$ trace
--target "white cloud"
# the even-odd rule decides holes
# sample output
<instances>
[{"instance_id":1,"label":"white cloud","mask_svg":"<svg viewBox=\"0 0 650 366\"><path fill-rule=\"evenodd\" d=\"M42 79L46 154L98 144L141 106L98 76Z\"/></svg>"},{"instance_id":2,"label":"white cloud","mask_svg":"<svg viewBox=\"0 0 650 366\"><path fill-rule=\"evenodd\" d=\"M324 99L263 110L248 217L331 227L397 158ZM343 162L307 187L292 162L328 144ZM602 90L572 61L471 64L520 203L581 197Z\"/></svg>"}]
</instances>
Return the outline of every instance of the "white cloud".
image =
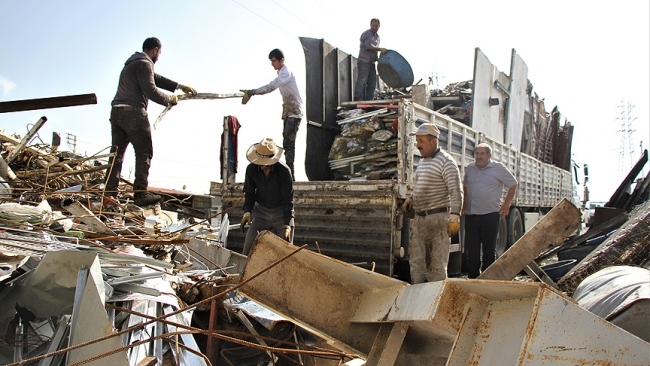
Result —
<instances>
[{"instance_id":1,"label":"white cloud","mask_svg":"<svg viewBox=\"0 0 650 366\"><path fill-rule=\"evenodd\" d=\"M16 88L16 84L13 82L1 76L0 77L0 86L3 90L3 94L6 95L10 92Z\"/></svg>"}]
</instances>

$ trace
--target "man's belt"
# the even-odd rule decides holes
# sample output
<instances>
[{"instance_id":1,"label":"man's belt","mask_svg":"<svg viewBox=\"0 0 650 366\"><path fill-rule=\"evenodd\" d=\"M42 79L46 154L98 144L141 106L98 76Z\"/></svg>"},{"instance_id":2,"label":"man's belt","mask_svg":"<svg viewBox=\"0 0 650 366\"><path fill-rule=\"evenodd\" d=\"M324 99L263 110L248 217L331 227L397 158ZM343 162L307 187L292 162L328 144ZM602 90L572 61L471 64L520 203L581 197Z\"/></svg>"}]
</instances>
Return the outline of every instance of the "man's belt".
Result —
<instances>
[{"instance_id":1,"label":"man's belt","mask_svg":"<svg viewBox=\"0 0 650 366\"><path fill-rule=\"evenodd\" d=\"M129 105L115 105L117 106L113 106L113 108L117 108L125 111L132 110L136 110L145 109L142 107L136 107Z\"/></svg>"},{"instance_id":2,"label":"man's belt","mask_svg":"<svg viewBox=\"0 0 650 366\"><path fill-rule=\"evenodd\" d=\"M425 216L434 214L439 213L447 212L450 210L446 207L438 207L440 208L435 208L430 210L422 211L416 211L415 213L419 216Z\"/></svg>"}]
</instances>

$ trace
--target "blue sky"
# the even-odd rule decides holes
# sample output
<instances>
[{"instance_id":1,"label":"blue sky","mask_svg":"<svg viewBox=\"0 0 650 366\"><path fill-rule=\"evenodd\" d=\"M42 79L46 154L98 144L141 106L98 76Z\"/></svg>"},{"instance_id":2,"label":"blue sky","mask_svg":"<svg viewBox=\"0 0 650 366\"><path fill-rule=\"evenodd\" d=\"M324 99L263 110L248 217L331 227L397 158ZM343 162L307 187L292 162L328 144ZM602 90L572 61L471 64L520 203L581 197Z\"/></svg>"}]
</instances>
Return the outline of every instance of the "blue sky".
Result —
<instances>
[{"instance_id":1,"label":"blue sky","mask_svg":"<svg viewBox=\"0 0 650 366\"><path fill-rule=\"evenodd\" d=\"M399 51L412 65L416 81L437 73L441 85L472 78L474 48L479 46L500 70L509 70L512 47L526 61L535 91L546 100L547 111L556 105L575 127L573 150L575 161L590 164L592 200L607 200L620 182L620 126L618 106L625 100L634 105L634 144L638 158L640 140L646 149L650 141L649 123L650 13L648 1L625 0L614 2L469 0L464 2L414 1L395 1L283 0L157 1L66 1L0 0L0 101L95 93L98 105L0 114L0 128L23 135L40 116L49 117L39 137L49 143L52 131L77 135L77 152L90 155L100 152L110 144L109 111L123 63L151 35L161 39L164 50L156 66L156 72L181 83L195 87L199 92L226 93L265 85L276 76L266 56L273 47L284 49L287 66L294 72L304 96L304 57L298 36L322 38L346 52L357 54L359 35L368 28L370 18L380 18L382 46ZM219 181L219 141L223 117L232 114L241 120L239 180L246 165L245 148L267 136L281 141L281 98L278 92L255 97L244 107L237 100L187 101L170 111L154 134L154 154L149 185L207 193L210 181ZM304 180L305 119L298 136L296 178ZM164 107L150 103L149 117L152 123ZM123 174L128 177L133 161L133 151L129 148Z\"/></svg>"}]
</instances>

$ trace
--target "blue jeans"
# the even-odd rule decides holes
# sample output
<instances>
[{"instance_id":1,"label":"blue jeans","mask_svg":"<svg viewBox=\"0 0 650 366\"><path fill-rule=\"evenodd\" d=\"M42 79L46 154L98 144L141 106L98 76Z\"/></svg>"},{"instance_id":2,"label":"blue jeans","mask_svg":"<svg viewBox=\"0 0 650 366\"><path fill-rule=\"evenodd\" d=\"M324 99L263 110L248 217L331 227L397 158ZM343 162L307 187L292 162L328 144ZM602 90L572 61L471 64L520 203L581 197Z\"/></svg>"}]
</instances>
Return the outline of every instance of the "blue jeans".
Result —
<instances>
[{"instance_id":1,"label":"blue jeans","mask_svg":"<svg viewBox=\"0 0 650 366\"><path fill-rule=\"evenodd\" d=\"M374 98L377 79L375 65L375 63L369 63L358 61L358 67L357 69L358 75L354 91L354 101L365 100L373 100Z\"/></svg>"}]
</instances>

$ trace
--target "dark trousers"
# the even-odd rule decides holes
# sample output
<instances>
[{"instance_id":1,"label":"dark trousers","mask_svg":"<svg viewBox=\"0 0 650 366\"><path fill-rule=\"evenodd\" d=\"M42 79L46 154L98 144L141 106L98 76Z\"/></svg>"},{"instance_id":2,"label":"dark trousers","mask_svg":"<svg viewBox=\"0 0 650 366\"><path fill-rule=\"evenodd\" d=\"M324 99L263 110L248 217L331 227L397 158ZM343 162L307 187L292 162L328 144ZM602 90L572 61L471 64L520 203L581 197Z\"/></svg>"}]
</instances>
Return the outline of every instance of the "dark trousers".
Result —
<instances>
[{"instance_id":1,"label":"dark trousers","mask_svg":"<svg viewBox=\"0 0 650 366\"><path fill-rule=\"evenodd\" d=\"M495 248L499 227L500 213L497 212L481 215L465 215L465 249L467 253L467 258L468 278L477 278L481 272L488 268L496 260L496 252ZM482 251L482 261L481 258L481 249Z\"/></svg>"},{"instance_id":2,"label":"dark trousers","mask_svg":"<svg viewBox=\"0 0 650 366\"><path fill-rule=\"evenodd\" d=\"M358 61L357 68L357 73L358 75L354 91L354 101L365 100L373 100L375 92L377 78L376 74L375 63L369 63Z\"/></svg>"},{"instance_id":3,"label":"dark trousers","mask_svg":"<svg viewBox=\"0 0 650 366\"><path fill-rule=\"evenodd\" d=\"M282 207L269 209L256 204L251 212L252 220L245 237L244 247L241 254L248 255L253 246L259 232L265 230L270 231L283 239L284 239L284 224L283 211ZM294 231L294 222L292 218L290 225L292 229L290 243L293 243Z\"/></svg>"},{"instance_id":4,"label":"dark trousers","mask_svg":"<svg viewBox=\"0 0 650 366\"><path fill-rule=\"evenodd\" d=\"M283 134L283 146L285 158L285 161L291 172L293 180L295 181L294 167L295 153L295 143L298 130L301 122L301 118L291 117L287 117L284 119Z\"/></svg>"},{"instance_id":5,"label":"dark trousers","mask_svg":"<svg viewBox=\"0 0 650 366\"><path fill-rule=\"evenodd\" d=\"M148 177L153 151L151 132L147 113L144 108L124 107L112 107L110 120L111 124L112 145L110 151L116 155L108 160L111 165L106 183L106 191L117 191L121 171L125 152L129 143L132 144L135 151L135 179L133 189L136 191L146 190L148 186Z\"/></svg>"}]
</instances>

